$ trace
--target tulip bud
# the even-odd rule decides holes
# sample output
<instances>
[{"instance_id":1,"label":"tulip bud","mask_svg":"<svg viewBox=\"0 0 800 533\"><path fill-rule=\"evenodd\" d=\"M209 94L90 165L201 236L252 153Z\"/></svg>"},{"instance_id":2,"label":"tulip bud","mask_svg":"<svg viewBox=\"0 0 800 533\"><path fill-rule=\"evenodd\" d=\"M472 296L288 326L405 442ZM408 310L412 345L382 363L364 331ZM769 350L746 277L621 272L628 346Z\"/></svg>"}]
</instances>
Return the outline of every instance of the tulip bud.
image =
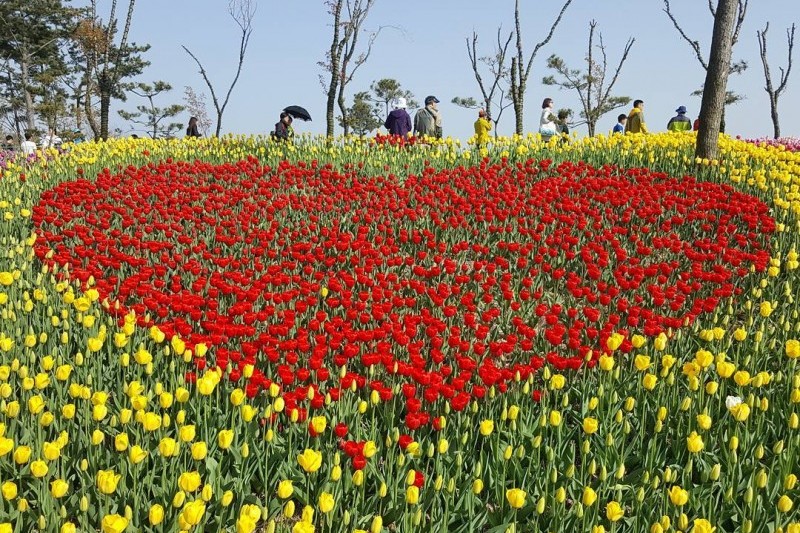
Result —
<instances>
[{"instance_id":1,"label":"tulip bud","mask_svg":"<svg viewBox=\"0 0 800 533\"><path fill-rule=\"evenodd\" d=\"M717 462L712 468L710 473L709 475L709 479L713 481L717 481L719 478L721 474L721 465Z\"/></svg>"}]
</instances>

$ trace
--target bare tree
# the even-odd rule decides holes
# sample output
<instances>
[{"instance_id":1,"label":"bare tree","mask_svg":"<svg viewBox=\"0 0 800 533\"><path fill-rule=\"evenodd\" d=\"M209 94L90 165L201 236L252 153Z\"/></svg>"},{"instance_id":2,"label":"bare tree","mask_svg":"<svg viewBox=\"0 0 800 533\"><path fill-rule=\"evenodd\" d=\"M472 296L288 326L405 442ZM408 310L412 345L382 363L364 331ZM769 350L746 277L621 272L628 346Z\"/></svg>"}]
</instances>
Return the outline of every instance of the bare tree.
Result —
<instances>
[{"instance_id":1,"label":"bare tree","mask_svg":"<svg viewBox=\"0 0 800 533\"><path fill-rule=\"evenodd\" d=\"M509 70L506 66L507 52L514 35L511 31L504 43L502 35L502 28L498 28L496 47L492 55L480 57L477 50L478 34L473 31L472 39L466 37L466 47L471 66L483 100L483 108L494 125L495 138L498 134L497 127L503 113L513 103L504 101L507 93L502 86L502 81L507 81L509 74ZM478 104L474 98L455 97L451 103L467 108L477 108ZM486 82L481 72L481 63L488 68L489 75ZM496 107L497 113L493 112Z\"/></svg>"},{"instance_id":2,"label":"bare tree","mask_svg":"<svg viewBox=\"0 0 800 533\"><path fill-rule=\"evenodd\" d=\"M522 136L523 130L524 97L527 86L527 81L531 72L534 59L541 48L550 42L558 25L572 0L566 0L545 39L536 44L526 63L524 54L520 15L520 0L515 0L515 26L517 55L512 57L511 72L511 84L510 89L516 120L516 133Z\"/></svg>"},{"instance_id":3,"label":"bare tree","mask_svg":"<svg viewBox=\"0 0 800 533\"><path fill-rule=\"evenodd\" d=\"M356 57L359 35L363 25L376 0L326 0L328 12L333 18L332 26L333 30L330 49L326 53L326 59L318 63L328 75L328 80L321 75L320 79L326 94L326 136L333 137L335 123L334 110L337 103L342 114L341 119L345 129L345 134L349 132L348 110L345 101L345 88L352 80L355 73L367 60L380 30L369 37L366 50Z\"/></svg>"},{"instance_id":4,"label":"bare tree","mask_svg":"<svg viewBox=\"0 0 800 533\"><path fill-rule=\"evenodd\" d=\"M737 18L737 5L741 7L741 0L737 4L737 0L720 0L714 13L714 26L700 113L700 127L697 138L696 149L696 157L710 159L716 159L718 152L718 143L725 103L728 77L731 71L731 58Z\"/></svg>"},{"instance_id":5,"label":"bare tree","mask_svg":"<svg viewBox=\"0 0 800 533\"><path fill-rule=\"evenodd\" d=\"M675 28L683 40L687 42L694 52L695 56L703 69L707 72L709 67L709 62L705 59L701 50L701 45L699 41L689 37L683 28L679 23L671 8L670 0L664 0L664 10ZM734 27L732 29L732 48L738 41L741 29L746 16L749 0L737 0L737 11L735 15ZM725 100L725 106L737 103L745 97L732 91L726 91ZM736 62L732 62L730 66L730 72L736 74L741 74L748 66L745 60L741 60ZM716 18L718 6L716 8L713 0L708 0L707 5L709 11L712 17ZM691 94L694 96L702 96L704 86ZM723 108L721 127L722 132L725 128L725 113Z\"/></svg>"},{"instance_id":6,"label":"bare tree","mask_svg":"<svg viewBox=\"0 0 800 533\"><path fill-rule=\"evenodd\" d=\"M239 28L241 33L237 69L236 73L223 99L219 97L205 69L198 58L185 46L181 46L200 68L200 73L209 90L216 113L216 122L215 135L219 136L221 132L222 118L233 90L239 79L253 29L252 23L256 13L257 7L252 0L229 0L228 12Z\"/></svg>"},{"instance_id":7,"label":"bare tree","mask_svg":"<svg viewBox=\"0 0 800 533\"><path fill-rule=\"evenodd\" d=\"M601 33L597 31L599 44L594 45L594 36L597 22L592 20L589 25L588 51L586 56L587 70L573 69L568 68L563 59L554 54L548 58L547 66L559 74L561 79L557 79L553 76L544 77L542 81L545 85L557 86L562 89L573 90L578 94L582 107L580 115L585 120L590 136L595 136L596 124L603 115L630 102L631 98L626 96L612 96L611 92L618 79L621 70L635 41L635 38L629 38L626 44L621 58L611 78L607 82L608 68L608 61L606 49ZM599 53L600 59L595 58L594 53L595 47Z\"/></svg>"},{"instance_id":8,"label":"bare tree","mask_svg":"<svg viewBox=\"0 0 800 533\"><path fill-rule=\"evenodd\" d=\"M786 69L779 67L780 73L777 89L773 84L767 56L767 34L769 27L769 22L767 22L765 28L757 33L761 58L763 66L766 84L765 89L769 96L771 113L774 131L774 138L777 139L781 136L779 120L778 105L778 101L781 94L785 91L788 79L791 72L793 60L793 52L795 32L795 24L789 29L787 29L788 55L788 63Z\"/></svg>"},{"instance_id":9,"label":"bare tree","mask_svg":"<svg viewBox=\"0 0 800 533\"><path fill-rule=\"evenodd\" d=\"M184 86L184 101L186 104L186 109L190 115L196 118L199 131L204 133L209 131L211 124L211 120L208 116L206 105L206 95L203 93L198 93L188 86Z\"/></svg>"}]
</instances>

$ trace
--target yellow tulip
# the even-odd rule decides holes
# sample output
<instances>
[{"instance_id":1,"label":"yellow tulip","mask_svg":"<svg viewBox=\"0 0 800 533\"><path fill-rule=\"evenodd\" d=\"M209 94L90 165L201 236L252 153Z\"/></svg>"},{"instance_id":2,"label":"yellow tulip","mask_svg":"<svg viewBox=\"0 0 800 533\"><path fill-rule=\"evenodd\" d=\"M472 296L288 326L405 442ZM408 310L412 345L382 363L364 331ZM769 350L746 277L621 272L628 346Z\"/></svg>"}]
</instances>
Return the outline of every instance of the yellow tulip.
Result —
<instances>
[{"instance_id":1,"label":"yellow tulip","mask_svg":"<svg viewBox=\"0 0 800 533\"><path fill-rule=\"evenodd\" d=\"M27 463L31 455L32 449L27 446L19 446L14 451L13 457L16 464L21 465ZM13 447L13 440L11 439L0 438L0 456L7 454Z\"/></svg>"},{"instance_id":2,"label":"yellow tulip","mask_svg":"<svg viewBox=\"0 0 800 533\"><path fill-rule=\"evenodd\" d=\"M792 359L800 358L800 341L793 339L786 341L785 346L785 352L787 356Z\"/></svg>"},{"instance_id":3,"label":"yellow tulip","mask_svg":"<svg viewBox=\"0 0 800 533\"><path fill-rule=\"evenodd\" d=\"M123 533L127 528L129 521L127 518L118 514L104 516L101 523L103 533Z\"/></svg>"},{"instance_id":4,"label":"yellow tulip","mask_svg":"<svg viewBox=\"0 0 800 533\"><path fill-rule=\"evenodd\" d=\"M41 460L36 460L31 463L30 468L31 473L37 478L41 478L47 475L49 468L45 462Z\"/></svg>"},{"instance_id":5,"label":"yellow tulip","mask_svg":"<svg viewBox=\"0 0 800 533\"><path fill-rule=\"evenodd\" d=\"M416 505L419 500L419 488L413 485L408 487L407 486L406 495L406 502L411 505Z\"/></svg>"},{"instance_id":6,"label":"yellow tulip","mask_svg":"<svg viewBox=\"0 0 800 533\"><path fill-rule=\"evenodd\" d=\"M182 442L189 442L195 439L196 433L196 429L194 425L185 425L180 428L179 432L179 436Z\"/></svg>"},{"instance_id":7,"label":"yellow tulip","mask_svg":"<svg viewBox=\"0 0 800 533\"><path fill-rule=\"evenodd\" d=\"M0 487L0 493L2 494L3 498L10 501L16 498L18 493L18 487L14 482L10 481L4 481Z\"/></svg>"},{"instance_id":8,"label":"yellow tulip","mask_svg":"<svg viewBox=\"0 0 800 533\"><path fill-rule=\"evenodd\" d=\"M675 485L670 488L668 492L670 500L672 504L677 506L681 506L685 505L688 501L689 495L688 491L685 490L679 486Z\"/></svg>"},{"instance_id":9,"label":"yellow tulip","mask_svg":"<svg viewBox=\"0 0 800 533\"><path fill-rule=\"evenodd\" d=\"M480 434L485 437L489 436L493 432L494 426L494 421L486 419L482 421L479 426Z\"/></svg>"},{"instance_id":10,"label":"yellow tulip","mask_svg":"<svg viewBox=\"0 0 800 533\"><path fill-rule=\"evenodd\" d=\"M121 475L117 474L112 470L99 470L96 477L96 483L99 490L104 494L109 495L115 493L119 480L121 479Z\"/></svg>"},{"instance_id":11,"label":"yellow tulip","mask_svg":"<svg viewBox=\"0 0 800 533\"><path fill-rule=\"evenodd\" d=\"M153 504L150 508L148 514L148 518L150 525L154 525L153 526L161 524L164 519L165 513L163 506L159 504Z\"/></svg>"},{"instance_id":12,"label":"yellow tulip","mask_svg":"<svg viewBox=\"0 0 800 533\"><path fill-rule=\"evenodd\" d=\"M205 503L201 500L195 500L185 505L180 516L188 525L193 526L200 524L206 509Z\"/></svg>"},{"instance_id":13,"label":"yellow tulip","mask_svg":"<svg viewBox=\"0 0 800 533\"><path fill-rule=\"evenodd\" d=\"M612 522L618 521L624 517L625 511L617 501L612 501L607 504L606 509L606 517Z\"/></svg>"},{"instance_id":14,"label":"yellow tulip","mask_svg":"<svg viewBox=\"0 0 800 533\"><path fill-rule=\"evenodd\" d=\"M506 498L510 506L515 509L519 509L523 507L525 503L527 495L525 491L517 488L513 488L506 491Z\"/></svg>"},{"instance_id":15,"label":"yellow tulip","mask_svg":"<svg viewBox=\"0 0 800 533\"><path fill-rule=\"evenodd\" d=\"M148 452L143 449L139 445L135 445L129 449L129 459L132 464L138 464L146 459Z\"/></svg>"},{"instance_id":16,"label":"yellow tulip","mask_svg":"<svg viewBox=\"0 0 800 533\"><path fill-rule=\"evenodd\" d=\"M335 500L332 494L324 492L319 495L318 501L318 507L322 513L327 513L333 510L335 504Z\"/></svg>"},{"instance_id":17,"label":"yellow tulip","mask_svg":"<svg viewBox=\"0 0 800 533\"><path fill-rule=\"evenodd\" d=\"M590 487L586 486L584 488L581 501L584 506L589 507L593 505L597 499L597 495L595 491Z\"/></svg>"},{"instance_id":18,"label":"yellow tulip","mask_svg":"<svg viewBox=\"0 0 800 533\"><path fill-rule=\"evenodd\" d=\"M224 449L228 449L231 445L233 441L234 436L234 432L231 430L221 430L218 435L218 444L219 448Z\"/></svg>"},{"instance_id":19,"label":"yellow tulip","mask_svg":"<svg viewBox=\"0 0 800 533\"><path fill-rule=\"evenodd\" d=\"M694 519L693 524L692 533L713 533L716 531L716 527L712 527L711 523L706 519Z\"/></svg>"},{"instance_id":20,"label":"yellow tulip","mask_svg":"<svg viewBox=\"0 0 800 533\"><path fill-rule=\"evenodd\" d=\"M178 443L173 439L169 437L164 437L159 443L159 451L163 457L172 457L178 455L179 451Z\"/></svg>"},{"instance_id":21,"label":"yellow tulip","mask_svg":"<svg viewBox=\"0 0 800 533\"><path fill-rule=\"evenodd\" d=\"M777 507L780 512L784 513L788 513L792 509L793 505L793 501L788 496L784 494L779 499L777 503Z\"/></svg>"},{"instance_id":22,"label":"yellow tulip","mask_svg":"<svg viewBox=\"0 0 800 533\"><path fill-rule=\"evenodd\" d=\"M302 467L305 472L310 473L316 472L322 466L322 453L306 448L302 454L297 456L298 464Z\"/></svg>"},{"instance_id":23,"label":"yellow tulip","mask_svg":"<svg viewBox=\"0 0 800 533\"><path fill-rule=\"evenodd\" d=\"M293 484L291 480L282 480L278 486L277 493L280 499L285 499L291 497L294 491Z\"/></svg>"},{"instance_id":24,"label":"yellow tulip","mask_svg":"<svg viewBox=\"0 0 800 533\"><path fill-rule=\"evenodd\" d=\"M687 449L692 453L698 453L704 449L704 444L702 438L693 430L687 439Z\"/></svg>"},{"instance_id":25,"label":"yellow tulip","mask_svg":"<svg viewBox=\"0 0 800 533\"><path fill-rule=\"evenodd\" d=\"M179 488L185 492L189 493L194 492L199 488L202 482L200 474L196 471L190 472L184 472L179 476L178 483Z\"/></svg>"},{"instance_id":26,"label":"yellow tulip","mask_svg":"<svg viewBox=\"0 0 800 533\"><path fill-rule=\"evenodd\" d=\"M65 481L61 479L56 479L50 482L51 487L50 491L52 496L57 499L61 498L66 494L69 489L69 484Z\"/></svg>"}]
</instances>

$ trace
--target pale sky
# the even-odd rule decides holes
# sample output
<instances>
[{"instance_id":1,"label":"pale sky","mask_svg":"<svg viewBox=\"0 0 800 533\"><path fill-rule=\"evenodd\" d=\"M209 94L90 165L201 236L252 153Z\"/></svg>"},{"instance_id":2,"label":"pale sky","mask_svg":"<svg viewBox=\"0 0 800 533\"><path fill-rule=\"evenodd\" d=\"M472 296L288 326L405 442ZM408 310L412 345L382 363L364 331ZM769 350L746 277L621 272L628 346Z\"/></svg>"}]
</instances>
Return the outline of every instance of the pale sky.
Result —
<instances>
[{"instance_id":1,"label":"pale sky","mask_svg":"<svg viewBox=\"0 0 800 533\"><path fill-rule=\"evenodd\" d=\"M605 40L610 64L615 65L629 36L637 39L613 93L645 100L648 128L660 132L679 105L685 105L691 118L697 117L701 98L689 95L703 83L705 74L688 45L677 34L663 10L663 0L574 0L551 42L536 56L526 96L525 130L536 131L542 98L553 97L559 107L579 108L577 94L541 85L541 78L549 73L544 63L550 54L559 54L572 68L584 68L589 22L595 18ZM401 30L386 29L379 37L368 63L359 71L348 92L350 96L380 78L395 77L420 100L429 94L439 97L446 135L469 138L476 113L449 103L454 96L480 96L465 49L465 38L477 30L483 53L490 54L499 24L507 32L513 28L513 0L378 0L364 27L395 26ZM295 104L306 107L314 119L311 123L296 123L297 132L324 133L325 98L318 78L325 51L330 45L330 21L322 0L258 0L255 28L242 75L224 117L223 132L264 133L271 130L282 107ZM201 59L220 90L233 78L238 47L237 26L227 15L227 0L138 0L132 27L133 40L153 45L146 56L151 62L141 81L165 80L176 88L159 103L165 105L182 100L184 85L208 93L196 67L180 46L185 44ZM786 28L800 21L800 0L752 0L734 57L748 61L749 68L741 75L730 77L729 88L746 96L744 101L728 109L728 133L750 137L771 136L772 128L755 30L770 22L769 49L773 78L778 78L778 67L787 64ZM673 10L692 38L698 40L707 58L713 22L705 0L672 0ZM556 1L523 0L522 4L524 41L527 54L546 33L562 4ZM782 134L800 137L800 63L795 66L781 102ZM602 117L597 131L609 131L620 112L628 112L628 106ZM127 104L113 102L113 125L128 129L115 112L122 106L131 109L138 103L134 95ZM509 108L500 123L501 134L513 132L513 110ZM109 0L99 0L98 10L106 17ZM128 1L119 0L123 10Z\"/></svg>"}]
</instances>

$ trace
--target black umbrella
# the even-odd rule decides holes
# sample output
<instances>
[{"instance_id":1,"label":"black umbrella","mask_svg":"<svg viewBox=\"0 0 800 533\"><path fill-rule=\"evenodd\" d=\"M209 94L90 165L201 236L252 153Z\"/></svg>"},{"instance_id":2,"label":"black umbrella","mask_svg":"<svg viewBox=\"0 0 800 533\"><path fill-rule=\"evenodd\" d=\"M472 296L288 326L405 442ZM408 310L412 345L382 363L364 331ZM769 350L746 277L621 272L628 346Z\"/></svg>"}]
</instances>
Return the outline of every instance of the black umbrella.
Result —
<instances>
[{"instance_id":1,"label":"black umbrella","mask_svg":"<svg viewBox=\"0 0 800 533\"><path fill-rule=\"evenodd\" d=\"M305 121L311 121L311 117L307 110L302 107L298 106L290 106L282 110L294 118L299 119Z\"/></svg>"}]
</instances>

